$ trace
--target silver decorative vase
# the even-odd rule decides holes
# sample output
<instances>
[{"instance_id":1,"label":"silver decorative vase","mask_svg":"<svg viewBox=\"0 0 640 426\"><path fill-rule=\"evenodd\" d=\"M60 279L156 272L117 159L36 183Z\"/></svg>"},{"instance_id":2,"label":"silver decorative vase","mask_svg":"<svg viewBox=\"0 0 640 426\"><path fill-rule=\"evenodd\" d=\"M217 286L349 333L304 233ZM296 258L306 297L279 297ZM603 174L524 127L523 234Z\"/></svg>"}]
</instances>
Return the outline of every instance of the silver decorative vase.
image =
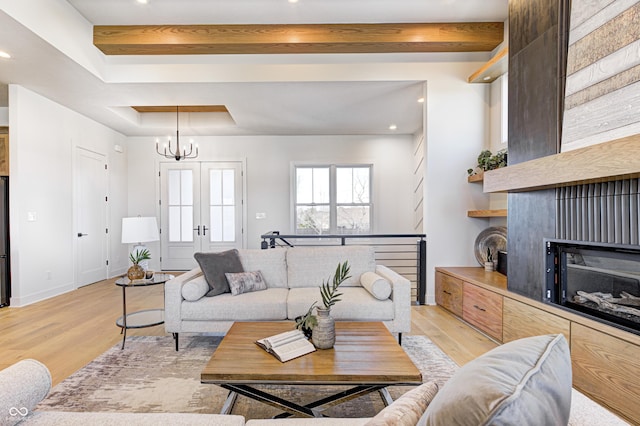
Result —
<instances>
[{"instance_id":1,"label":"silver decorative vase","mask_svg":"<svg viewBox=\"0 0 640 426\"><path fill-rule=\"evenodd\" d=\"M330 308L317 308L317 323L314 327L312 333L312 342L317 349L329 349L333 347L335 343L335 321L330 315Z\"/></svg>"}]
</instances>

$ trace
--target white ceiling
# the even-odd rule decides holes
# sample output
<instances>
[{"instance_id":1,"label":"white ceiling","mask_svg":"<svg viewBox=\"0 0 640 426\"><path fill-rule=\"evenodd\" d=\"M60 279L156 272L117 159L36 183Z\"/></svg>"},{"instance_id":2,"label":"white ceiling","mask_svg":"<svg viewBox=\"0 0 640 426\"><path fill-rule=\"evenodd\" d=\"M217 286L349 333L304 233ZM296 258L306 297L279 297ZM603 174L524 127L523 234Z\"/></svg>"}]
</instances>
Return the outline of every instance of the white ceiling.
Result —
<instances>
[{"instance_id":1,"label":"white ceiling","mask_svg":"<svg viewBox=\"0 0 640 426\"><path fill-rule=\"evenodd\" d=\"M413 133L421 127L422 109L416 100L421 96L423 79L419 72L413 72L415 65L473 58L484 61L489 54L414 54L293 55L105 56L92 45L90 28L95 25L173 24L362 23L506 21L508 0L300 0L293 4L285 0L149 0L145 6L132 0L46 0L57 4L60 20L51 19L51 12L32 7L26 12L19 9L39 0L21 0L20 5L11 4L12 0L0 0L0 49L12 53L12 60L0 59L0 107L8 104L6 84L19 84L127 135L148 136L163 135L175 128L175 115L165 114L142 116L128 107L135 105L226 105L235 123L216 113L181 114L180 131L186 135L245 134L385 134L392 123L398 125L398 133Z\"/></svg>"}]
</instances>

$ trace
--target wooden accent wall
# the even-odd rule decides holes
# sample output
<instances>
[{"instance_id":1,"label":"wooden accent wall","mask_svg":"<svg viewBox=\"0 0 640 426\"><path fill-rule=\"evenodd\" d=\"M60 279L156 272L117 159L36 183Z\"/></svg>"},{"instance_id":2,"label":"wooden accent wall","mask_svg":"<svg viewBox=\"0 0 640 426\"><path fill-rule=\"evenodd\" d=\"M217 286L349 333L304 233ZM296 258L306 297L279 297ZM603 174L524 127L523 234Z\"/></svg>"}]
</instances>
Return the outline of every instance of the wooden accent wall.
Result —
<instances>
[{"instance_id":1,"label":"wooden accent wall","mask_svg":"<svg viewBox=\"0 0 640 426\"><path fill-rule=\"evenodd\" d=\"M509 165L559 153L566 50L566 34L569 0L509 0L509 7L509 158ZM555 190L544 190L525 193L508 194L508 284L511 291L539 300L543 298L543 237L555 238Z\"/></svg>"},{"instance_id":2,"label":"wooden accent wall","mask_svg":"<svg viewBox=\"0 0 640 426\"><path fill-rule=\"evenodd\" d=\"M578 148L640 133L640 95L640 66L638 62L638 51L640 43L640 2L618 1L595 2L588 0L572 0L570 37L568 53L566 93L563 126L562 151Z\"/></svg>"}]
</instances>

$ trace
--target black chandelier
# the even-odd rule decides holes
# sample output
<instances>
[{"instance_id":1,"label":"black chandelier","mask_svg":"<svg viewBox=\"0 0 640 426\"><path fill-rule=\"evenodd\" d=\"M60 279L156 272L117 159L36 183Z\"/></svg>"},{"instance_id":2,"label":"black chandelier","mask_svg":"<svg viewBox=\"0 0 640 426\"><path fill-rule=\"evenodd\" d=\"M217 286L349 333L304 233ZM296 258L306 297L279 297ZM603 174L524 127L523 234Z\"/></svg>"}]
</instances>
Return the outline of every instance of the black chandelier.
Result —
<instances>
[{"instance_id":1,"label":"black chandelier","mask_svg":"<svg viewBox=\"0 0 640 426\"><path fill-rule=\"evenodd\" d=\"M181 150L179 140L179 108L180 107L176 106L176 148L174 152L171 148L171 139L169 136L168 145L164 146L163 152L160 152L159 148L159 144L156 140L156 152L160 155L166 158L170 159L174 159L177 161L184 159L197 158L198 154L198 147L195 148L195 153L193 153L193 143L190 143L188 153L186 150L186 146L182 148L182 152Z\"/></svg>"}]
</instances>

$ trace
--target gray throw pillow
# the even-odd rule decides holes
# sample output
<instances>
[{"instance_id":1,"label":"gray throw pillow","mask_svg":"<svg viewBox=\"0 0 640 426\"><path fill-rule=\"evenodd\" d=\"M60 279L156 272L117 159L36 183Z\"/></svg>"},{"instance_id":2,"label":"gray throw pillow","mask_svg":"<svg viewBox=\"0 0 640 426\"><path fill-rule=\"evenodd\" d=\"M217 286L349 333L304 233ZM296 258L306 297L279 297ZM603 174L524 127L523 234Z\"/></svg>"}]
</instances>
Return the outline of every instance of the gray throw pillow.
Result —
<instances>
[{"instance_id":1,"label":"gray throw pillow","mask_svg":"<svg viewBox=\"0 0 640 426\"><path fill-rule=\"evenodd\" d=\"M232 295L237 295L245 293L268 289L266 283L260 271L251 271L253 272L230 273L225 273Z\"/></svg>"},{"instance_id":2,"label":"gray throw pillow","mask_svg":"<svg viewBox=\"0 0 640 426\"><path fill-rule=\"evenodd\" d=\"M197 252L194 256L199 265L210 288L206 295L210 297L230 292L230 288L224 273L231 273L244 272L243 268L238 255L238 250L233 249L228 251L220 252L203 253Z\"/></svg>"},{"instance_id":3,"label":"gray throw pillow","mask_svg":"<svg viewBox=\"0 0 640 426\"><path fill-rule=\"evenodd\" d=\"M562 334L531 337L509 342L490 351L468 363L455 373L437 394L425 412L418 425L442 426L459 425L512 425L527 426L550 425L567 425L570 413L572 384L572 368L568 344Z\"/></svg>"}]
</instances>

